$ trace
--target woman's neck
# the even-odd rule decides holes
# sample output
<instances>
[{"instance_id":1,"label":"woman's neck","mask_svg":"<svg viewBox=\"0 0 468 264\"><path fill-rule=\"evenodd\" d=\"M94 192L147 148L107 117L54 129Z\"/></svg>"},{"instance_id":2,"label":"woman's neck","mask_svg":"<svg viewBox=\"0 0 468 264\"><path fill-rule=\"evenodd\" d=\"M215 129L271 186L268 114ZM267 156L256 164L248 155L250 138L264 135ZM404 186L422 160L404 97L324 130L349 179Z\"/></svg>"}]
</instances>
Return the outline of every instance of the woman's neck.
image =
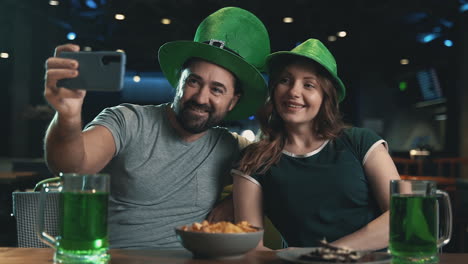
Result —
<instances>
[{"instance_id":1,"label":"woman's neck","mask_svg":"<svg viewBox=\"0 0 468 264\"><path fill-rule=\"evenodd\" d=\"M318 136L315 132L311 125L303 126L286 127L286 131L287 135L286 143L284 149L289 152L298 155L303 155L311 152L321 147L326 140Z\"/></svg>"}]
</instances>

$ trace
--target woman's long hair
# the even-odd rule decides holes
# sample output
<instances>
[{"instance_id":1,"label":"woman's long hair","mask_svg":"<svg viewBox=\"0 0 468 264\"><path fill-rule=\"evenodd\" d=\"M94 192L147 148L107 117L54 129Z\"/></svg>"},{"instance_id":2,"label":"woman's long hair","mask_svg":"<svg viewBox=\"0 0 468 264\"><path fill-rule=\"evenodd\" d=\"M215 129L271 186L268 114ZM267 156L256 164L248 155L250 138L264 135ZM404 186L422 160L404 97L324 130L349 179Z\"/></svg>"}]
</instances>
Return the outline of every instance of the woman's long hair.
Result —
<instances>
[{"instance_id":1,"label":"woman's long hair","mask_svg":"<svg viewBox=\"0 0 468 264\"><path fill-rule=\"evenodd\" d=\"M269 97L265 105L259 109L257 116L260 124L261 134L259 141L250 145L245 149L244 154L238 164L237 169L248 175L255 173L265 173L270 167L278 162L281 156L282 151L286 143L287 135L283 121L277 112L273 101L274 99L275 88L278 83L280 75L287 66L297 63L306 63L312 65L318 78L318 81L323 92L323 100L317 115L314 119L313 128L317 136L322 139L333 139L338 137L344 126L339 108L339 103L337 93L336 84L333 78L326 69L314 61L309 59L297 56L285 56L274 61L270 65Z\"/></svg>"}]
</instances>

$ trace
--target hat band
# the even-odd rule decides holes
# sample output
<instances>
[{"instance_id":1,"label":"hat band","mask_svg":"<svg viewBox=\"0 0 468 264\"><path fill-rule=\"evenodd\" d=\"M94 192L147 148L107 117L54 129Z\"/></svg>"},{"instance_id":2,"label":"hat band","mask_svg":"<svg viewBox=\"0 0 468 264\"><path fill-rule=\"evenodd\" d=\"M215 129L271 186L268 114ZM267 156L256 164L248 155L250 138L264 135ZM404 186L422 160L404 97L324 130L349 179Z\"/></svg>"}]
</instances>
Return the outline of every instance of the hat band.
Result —
<instances>
[{"instance_id":1,"label":"hat band","mask_svg":"<svg viewBox=\"0 0 468 264\"><path fill-rule=\"evenodd\" d=\"M242 56L233 50L225 46L225 41L212 39L209 41L205 41L202 43L217 47L221 49L224 49L242 58L243 58Z\"/></svg>"}]
</instances>

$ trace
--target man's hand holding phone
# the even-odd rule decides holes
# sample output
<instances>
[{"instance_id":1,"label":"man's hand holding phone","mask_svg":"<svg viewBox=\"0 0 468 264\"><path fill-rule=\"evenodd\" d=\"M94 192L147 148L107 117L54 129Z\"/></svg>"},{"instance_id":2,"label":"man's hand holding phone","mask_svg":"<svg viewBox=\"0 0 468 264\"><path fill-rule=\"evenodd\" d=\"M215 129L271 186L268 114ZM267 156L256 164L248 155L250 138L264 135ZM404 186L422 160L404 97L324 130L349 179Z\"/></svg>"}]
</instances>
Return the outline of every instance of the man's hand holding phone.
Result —
<instances>
[{"instance_id":1,"label":"man's hand holding phone","mask_svg":"<svg viewBox=\"0 0 468 264\"><path fill-rule=\"evenodd\" d=\"M96 65L97 60L91 59L80 60L84 58L94 58L103 56L103 52L79 52L81 47L71 44L57 46L54 56L47 59L46 63L45 84L44 95L49 104L55 109L56 113L47 130L45 138L45 156L49 169L55 173L62 172L72 172L93 173L101 170L110 160L115 150L114 140L110 131L103 126L93 126L83 131L82 118L82 109L84 98L89 87L73 80L86 80L98 77L108 78L109 74L103 74L99 71L90 73L90 69L109 69L104 65L119 64L114 62L107 64L103 62ZM76 58L64 57L64 53L73 54ZM72 87L75 83L79 86ZM72 83L63 82L67 80ZM92 82L93 87L96 82Z\"/></svg>"},{"instance_id":2,"label":"man's hand holding phone","mask_svg":"<svg viewBox=\"0 0 468 264\"><path fill-rule=\"evenodd\" d=\"M50 57L46 62L45 85L44 96L49 103L61 116L66 118L69 121L77 121L81 122L81 113L83 101L86 94L86 90L72 90L57 86L57 81L64 79L77 77L79 74L78 70L79 64L77 60L57 57L62 52L77 52L81 49L78 45L70 44L65 44L57 47L55 51L54 57ZM72 120L74 119L80 119L78 120Z\"/></svg>"},{"instance_id":3,"label":"man's hand holding phone","mask_svg":"<svg viewBox=\"0 0 468 264\"><path fill-rule=\"evenodd\" d=\"M112 51L82 52L79 51L79 46L71 44L67 44L56 47L55 56L48 59L46 63L45 90L45 96L48 101L58 112L64 116L76 116L77 113L81 113L81 109L86 90L103 91L118 91L122 89L125 69L125 65L126 57L124 53Z\"/></svg>"}]
</instances>

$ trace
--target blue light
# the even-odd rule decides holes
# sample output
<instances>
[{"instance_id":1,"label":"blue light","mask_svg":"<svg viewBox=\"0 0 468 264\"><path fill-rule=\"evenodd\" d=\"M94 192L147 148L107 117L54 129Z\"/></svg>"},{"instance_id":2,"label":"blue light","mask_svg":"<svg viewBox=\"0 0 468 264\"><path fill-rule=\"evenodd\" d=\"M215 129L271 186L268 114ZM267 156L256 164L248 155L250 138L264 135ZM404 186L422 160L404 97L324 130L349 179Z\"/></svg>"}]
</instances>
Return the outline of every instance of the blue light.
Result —
<instances>
[{"instance_id":1,"label":"blue light","mask_svg":"<svg viewBox=\"0 0 468 264\"><path fill-rule=\"evenodd\" d=\"M468 3L465 3L461 5L459 9L461 13L468 11Z\"/></svg>"},{"instance_id":2,"label":"blue light","mask_svg":"<svg viewBox=\"0 0 468 264\"><path fill-rule=\"evenodd\" d=\"M69 32L67 35L67 39L70 40L74 40L76 37L76 33L72 32Z\"/></svg>"},{"instance_id":3,"label":"blue light","mask_svg":"<svg viewBox=\"0 0 468 264\"><path fill-rule=\"evenodd\" d=\"M448 28L452 28L454 24L454 22L444 19L440 19L440 23L444 25L444 26Z\"/></svg>"},{"instance_id":4,"label":"blue light","mask_svg":"<svg viewBox=\"0 0 468 264\"><path fill-rule=\"evenodd\" d=\"M452 47L453 46L453 42L450 40L448 39L444 41L444 45L448 47Z\"/></svg>"},{"instance_id":5,"label":"blue light","mask_svg":"<svg viewBox=\"0 0 468 264\"><path fill-rule=\"evenodd\" d=\"M86 2L86 6L92 9L96 9L97 7L97 5L95 1L91 0L87 0Z\"/></svg>"},{"instance_id":6,"label":"blue light","mask_svg":"<svg viewBox=\"0 0 468 264\"><path fill-rule=\"evenodd\" d=\"M428 16L428 14L424 12L414 12L410 13L403 18L406 23L415 24L413 23L418 23L424 19L426 19Z\"/></svg>"},{"instance_id":7,"label":"blue light","mask_svg":"<svg viewBox=\"0 0 468 264\"><path fill-rule=\"evenodd\" d=\"M434 34L426 34L428 35L424 36L423 41L425 43L427 43L435 39L436 37L436 35Z\"/></svg>"},{"instance_id":8,"label":"blue light","mask_svg":"<svg viewBox=\"0 0 468 264\"><path fill-rule=\"evenodd\" d=\"M255 116L249 116L248 119L250 120L254 120L255 118Z\"/></svg>"},{"instance_id":9,"label":"blue light","mask_svg":"<svg viewBox=\"0 0 468 264\"><path fill-rule=\"evenodd\" d=\"M422 43L428 43L437 38L440 37L441 34L439 33L421 33L417 35L417 40Z\"/></svg>"}]
</instances>

